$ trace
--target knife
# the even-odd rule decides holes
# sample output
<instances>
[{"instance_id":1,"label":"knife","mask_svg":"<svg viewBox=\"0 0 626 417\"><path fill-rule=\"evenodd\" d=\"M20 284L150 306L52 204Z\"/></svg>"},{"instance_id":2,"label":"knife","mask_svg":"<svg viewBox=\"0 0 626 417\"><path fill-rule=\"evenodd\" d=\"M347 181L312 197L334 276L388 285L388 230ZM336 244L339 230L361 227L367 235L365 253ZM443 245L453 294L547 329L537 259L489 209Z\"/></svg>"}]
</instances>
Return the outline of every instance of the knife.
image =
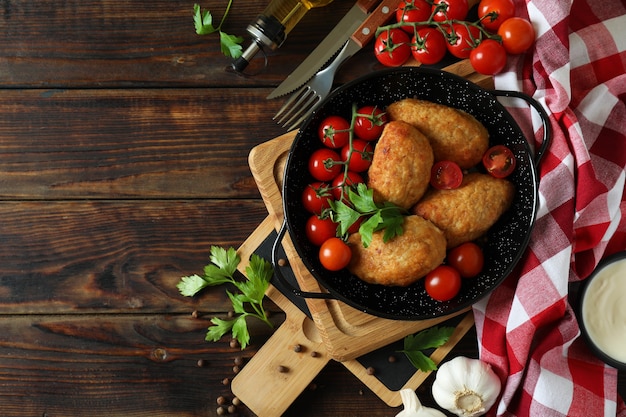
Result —
<instances>
[{"instance_id":1,"label":"knife","mask_svg":"<svg viewBox=\"0 0 626 417\"><path fill-rule=\"evenodd\" d=\"M285 95L294 91L302 86L318 72L342 48L353 32L359 28L368 16L371 11L380 3L380 0L359 0L355 4L335 27L305 60L273 91L270 94L266 99L271 99Z\"/></svg>"}]
</instances>

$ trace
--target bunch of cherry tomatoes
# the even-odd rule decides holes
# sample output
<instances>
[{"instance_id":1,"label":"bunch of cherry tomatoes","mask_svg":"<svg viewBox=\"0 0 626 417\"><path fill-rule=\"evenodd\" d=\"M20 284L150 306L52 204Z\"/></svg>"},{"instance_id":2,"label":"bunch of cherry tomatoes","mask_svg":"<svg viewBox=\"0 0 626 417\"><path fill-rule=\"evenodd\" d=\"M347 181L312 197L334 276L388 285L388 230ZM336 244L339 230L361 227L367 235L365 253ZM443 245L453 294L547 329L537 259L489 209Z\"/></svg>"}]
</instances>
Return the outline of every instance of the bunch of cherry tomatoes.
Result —
<instances>
[{"instance_id":1,"label":"bunch of cherry tomatoes","mask_svg":"<svg viewBox=\"0 0 626 417\"><path fill-rule=\"evenodd\" d=\"M338 237L338 224L333 221L329 215L332 201L343 201L350 204L347 198L347 189L365 181L367 171L371 165L374 147L384 128L387 118L386 114L379 108L374 106L362 106L355 111L350 121L339 115L329 115L318 125L318 137L323 145L311 154L308 163L309 173L313 179L302 192L302 205L311 214L306 223L306 235L310 242L319 248L319 261L329 271L337 271L348 266L352 256L351 250L342 237ZM484 262L483 250L475 242L467 242L449 251L445 264L438 267L429 273L424 279L426 292L435 300L446 301L455 297L460 291L462 280L475 277L481 272ZM516 165L516 158L510 149L502 145L495 145L483 155L483 165L486 171L497 178L504 178L512 173ZM440 189L453 189L461 185L463 174L458 165L450 161L441 161L433 165L430 182L433 187ZM348 230L348 234L357 232L362 222L358 221Z\"/></svg>"},{"instance_id":2,"label":"bunch of cherry tomatoes","mask_svg":"<svg viewBox=\"0 0 626 417\"><path fill-rule=\"evenodd\" d=\"M522 54L531 47L535 39L535 32L531 23L526 19L515 16L515 5L513 0L481 0L477 7L478 20L474 22L466 21L469 9L467 0L406 0L401 2L396 12L396 22L378 29L374 48L377 59L385 66L401 66L412 56L419 62L426 65L434 65L441 61L448 53L459 59L468 59L475 70L481 74L494 75L502 71L506 64L508 55Z\"/></svg>"}]
</instances>

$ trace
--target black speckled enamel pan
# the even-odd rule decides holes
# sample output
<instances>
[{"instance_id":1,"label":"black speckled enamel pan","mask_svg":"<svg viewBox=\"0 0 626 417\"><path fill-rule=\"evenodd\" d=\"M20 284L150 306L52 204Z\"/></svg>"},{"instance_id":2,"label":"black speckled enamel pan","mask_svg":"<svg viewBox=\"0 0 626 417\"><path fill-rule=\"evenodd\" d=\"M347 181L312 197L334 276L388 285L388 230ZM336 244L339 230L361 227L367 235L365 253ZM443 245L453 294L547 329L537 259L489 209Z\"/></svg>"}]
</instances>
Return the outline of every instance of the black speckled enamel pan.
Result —
<instances>
[{"instance_id":1,"label":"black speckled enamel pan","mask_svg":"<svg viewBox=\"0 0 626 417\"><path fill-rule=\"evenodd\" d=\"M462 78L444 71L415 67L403 67L376 72L347 84L334 91L305 122L294 141L287 159L284 175L283 198L285 221L277 239L275 247L279 245L287 229L298 254L309 271L327 292L319 293L304 293L294 289L295 294L305 297L332 298L340 300L357 309L376 316L402 320L417 320L433 318L453 313L472 305L499 285L511 272L526 249L534 223L538 204L538 177L537 166L550 141L550 126L544 110L533 99L516 92L494 91L486 90ZM333 273L324 269L318 261L318 248L309 243L305 234L305 223L309 216L301 202L302 190L313 181L307 169L309 155L322 145L317 136L317 126L327 115L338 114L350 119L353 103L360 105L376 105L382 108L405 97L414 97L458 108L471 114L486 126L490 134L490 145L504 144L513 151L517 159L517 167L509 179L515 184L516 193L512 206L489 231L484 242L485 265L479 277L464 280L460 294L449 302L439 302L430 298L425 291L423 279L408 287L392 287L368 284L346 270ZM536 109L545 124L543 142L533 156L526 138L514 119L497 100L497 96L516 97L524 99ZM280 268L274 259L275 270L280 277Z\"/></svg>"}]
</instances>

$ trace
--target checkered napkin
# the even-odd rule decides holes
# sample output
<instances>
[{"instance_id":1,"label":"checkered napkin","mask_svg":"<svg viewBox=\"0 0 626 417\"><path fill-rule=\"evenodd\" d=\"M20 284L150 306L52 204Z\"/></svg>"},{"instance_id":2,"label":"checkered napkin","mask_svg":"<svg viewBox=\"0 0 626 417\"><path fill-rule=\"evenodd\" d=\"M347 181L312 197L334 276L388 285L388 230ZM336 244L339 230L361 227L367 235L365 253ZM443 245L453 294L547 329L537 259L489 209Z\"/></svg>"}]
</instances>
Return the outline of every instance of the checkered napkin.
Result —
<instances>
[{"instance_id":1,"label":"checkered napkin","mask_svg":"<svg viewBox=\"0 0 626 417\"><path fill-rule=\"evenodd\" d=\"M616 391L617 371L594 358L580 335L578 324L568 300L568 283L586 279L603 257L626 248L626 199L625 194L626 134L626 3L622 0L526 0L517 0L518 15L529 16L538 35L533 52L510 59L506 71L495 79L497 89L522 91L538 100L549 113L554 141L540 164L539 211L528 249L514 272L487 298L474 307L481 359L490 362L503 381L502 397L488 415L545 417L556 416L626 416L626 407ZM524 103L505 103L526 131L539 143L542 129L539 117Z\"/></svg>"}]
</instances>

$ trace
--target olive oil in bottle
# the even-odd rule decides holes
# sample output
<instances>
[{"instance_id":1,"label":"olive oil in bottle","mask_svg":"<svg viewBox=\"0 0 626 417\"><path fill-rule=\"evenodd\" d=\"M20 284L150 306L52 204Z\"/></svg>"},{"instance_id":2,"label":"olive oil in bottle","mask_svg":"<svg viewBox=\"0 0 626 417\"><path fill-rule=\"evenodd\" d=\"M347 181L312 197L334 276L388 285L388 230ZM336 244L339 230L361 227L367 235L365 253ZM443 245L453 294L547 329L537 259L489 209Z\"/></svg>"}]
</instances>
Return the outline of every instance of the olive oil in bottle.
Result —
<instances>
[{"instance_id":1,"label":"olive oil in bottle","mask_svg":"<svg viewBox=\"0 0 626 417\"><path fill-rule=\"evenodd\" d=\"M233 68L240 73L246 68L250 61L262 47L267 47L273 49L280 47L285 40L287 35L311 8L320 7L330 4L333 0L272 0L261 15L260 14L254 22L248 26L247 31L252 38L252 42L239 58L237 58L233 64Z\"/></svg>"}]
</instances>

